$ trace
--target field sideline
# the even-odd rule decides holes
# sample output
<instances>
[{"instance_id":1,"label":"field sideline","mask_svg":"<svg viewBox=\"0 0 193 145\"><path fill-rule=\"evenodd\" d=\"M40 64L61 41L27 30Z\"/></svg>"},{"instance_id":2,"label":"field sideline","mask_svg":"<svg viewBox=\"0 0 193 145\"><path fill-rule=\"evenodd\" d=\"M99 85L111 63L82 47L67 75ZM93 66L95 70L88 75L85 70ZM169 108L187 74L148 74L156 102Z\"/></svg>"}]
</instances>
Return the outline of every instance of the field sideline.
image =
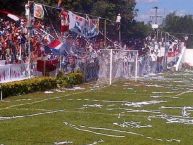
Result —
<instances>
[{"instance_id":1,"label":"field sideline","mask_svg":"<svg viewBox=\"0 0 193 145\"><path fill-rule=\"evenodd\" d=\"M141 79L136 82L132 81L122 81L109 86L102 87L93 83L84 84L74 89L53 90L50 92L42 92L26 95L6 98L0 102L0 144L5 145L61 145L65 144L74 145L193 145L193 85L193 72L183 72L181 73L172 73L164 74L154 77Z\"/></svg>"}]
</instances>

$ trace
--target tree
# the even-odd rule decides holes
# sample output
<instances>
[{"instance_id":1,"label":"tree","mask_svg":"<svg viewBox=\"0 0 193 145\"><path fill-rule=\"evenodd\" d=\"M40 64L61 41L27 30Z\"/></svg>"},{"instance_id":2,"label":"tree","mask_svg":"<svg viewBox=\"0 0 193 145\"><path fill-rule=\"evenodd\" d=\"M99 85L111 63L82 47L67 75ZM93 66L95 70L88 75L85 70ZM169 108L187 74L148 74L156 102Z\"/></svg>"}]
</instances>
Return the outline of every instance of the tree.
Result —
<instances>
[{"instance_id":1,"label":"tree","mask_svg":"<svg viewBox=\"0 0 193 145\"><path fill-rule=\"evenodd\" d=\"M62 5L65 9L70 10L76 12L83 13L84 15L81 16L85 16L85 14L91 14L91 15L106 18L112 21L107 27L109 37L110 36L117 35L117 31L111 31L115 29L114 28L113 24L116 20L116 16L120 13L122 18L121 21L121 28L122 36L123 40L135 35L136 32L138 34L135 36L144 36L145 34L141 28L142 28L142 24L140 23L138 24L137 22L133 23L134 21L135 11L135 7L136 3L135 0L63 0ZM0 9L6 9L14 12L19 14L23 14L25 10L24 8L24 4L27 3L27 0L0 0L1 6L0 4ZM42 3L48 5L57 7L57 1L59 0L34 0L35 2ZM138 32L141 31L140 33Z\"/></svg>"},{"instance_id":2,"label":"tree","mask_svg":"<svg viewBox=\"0 0 193 145\"><path fill-rule=\"evenodd\" d=\"M28 1L24 0L13 0L15 1L11 0L0 0L0 9L3 10L7 10L15 13L19 15L20 14L23 12L24 12L25 8L24 7L24 3Z\"/></svg>"},{"instance_id":3,"label":"tree","mask_svg":"<svg viewBox=\"0 0 193 145\"><path fill-rule=\"evenodd\" d=\"M188 34L193 34L193 20L191 15L179 16L177 16L175 12L173 13L172 13L166 16L165 24L164 29L165 31L169 32L179 38L182 38L187 35L189 35L189 41L188 39L187 45L188 47L192 47L193 45L193 39L192 35L190 35Z\"/></svg>"}]
</instances>

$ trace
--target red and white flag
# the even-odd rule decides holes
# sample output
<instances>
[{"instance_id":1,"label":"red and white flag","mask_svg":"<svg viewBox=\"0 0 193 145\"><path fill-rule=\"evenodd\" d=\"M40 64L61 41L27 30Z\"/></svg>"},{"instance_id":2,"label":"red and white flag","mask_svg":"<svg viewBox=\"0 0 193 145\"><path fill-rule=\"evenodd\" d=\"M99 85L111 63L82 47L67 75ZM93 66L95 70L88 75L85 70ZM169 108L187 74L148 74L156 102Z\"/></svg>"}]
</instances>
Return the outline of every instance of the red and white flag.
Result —
<instances>
[{"instance_id":1,"label":"red and white flag","mask_svg":"<svg viewBox=\"0 0 193 145\"><path fill-rule=\"evenodd\" d=\"M68 12L64 10L62 10L61 13L61 32L63 33L68 31L69 29L69 19Z\"/></svg>"}]
</instances>

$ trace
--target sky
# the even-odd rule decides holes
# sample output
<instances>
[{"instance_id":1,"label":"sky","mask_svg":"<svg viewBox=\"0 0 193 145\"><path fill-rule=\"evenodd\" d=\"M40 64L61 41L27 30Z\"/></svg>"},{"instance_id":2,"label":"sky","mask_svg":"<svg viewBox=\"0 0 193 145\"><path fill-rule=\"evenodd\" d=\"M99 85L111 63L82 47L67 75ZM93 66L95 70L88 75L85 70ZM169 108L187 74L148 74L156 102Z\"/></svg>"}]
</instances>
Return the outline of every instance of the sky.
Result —
<instances>
[{"instance_id":1,"label":"sky","mask_svg":"<svg viewBox=\"0 0 193 145\"><path fill-rule=\"evenodd\" d=\"M167 14L175 11L177 15L182 16L186 14L188 14L193 15L193 0L136 0L137 3L136 8L137 10L138 8L138 17L137 15L136 20L140 21L144 21L146 22L150 21L150 16L156 15L155 14L155 9L153 9L154 6L158 7L158 15L163 17L167 15ZM158 20L161 21L161 19Z\"/></svg>"}]
</instances>

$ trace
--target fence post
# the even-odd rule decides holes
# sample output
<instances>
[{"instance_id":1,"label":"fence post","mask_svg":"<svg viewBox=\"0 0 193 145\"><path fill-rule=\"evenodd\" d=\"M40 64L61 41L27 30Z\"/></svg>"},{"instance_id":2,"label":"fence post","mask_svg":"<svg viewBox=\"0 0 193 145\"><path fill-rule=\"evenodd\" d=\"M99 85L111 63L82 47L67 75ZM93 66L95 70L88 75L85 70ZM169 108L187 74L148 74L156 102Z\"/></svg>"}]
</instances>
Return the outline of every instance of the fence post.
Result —
<instances>
[{"instance_id":1,"label":"fence post","mask_svg":"<svg viewBox=\"0 0 193 145\"><path fill-rule=\"evenodd\" d=\"M11 66L13 65L9 64L9 80L13 79L12 78L11 69Z\"/></svg>"},{"instance_id":2,"label":"fence post","mask_svg":"<svg viewBox=\"0 0 193 145\"><path fill-rule=\"evenodd\" d=\"M44 64L43 68L44 66L43 71L43 76L46 76L46 62L44 58Z\"/></svg>"},{"instance_id":3,"label":"fence post","mask_svg":"<svg viewBox=\"0 0 193 145\"><path fill-rule=\"evenodd\" d=\"M107 22L105 18L104 23L104 46L106 50L106 37L107 33L106 28L106 24Z\"/></svg>"},{"instance_id":4,"label":"fence post","mask_svg":"<svg viewBox=\"0 0 193 145\"><path fill-rule=\"evenodd\" d=\"M112 69L113 55L113 49L110 49L110 71L109 80L109 84L112 85Z\"/></svg>"},{"instance_id":5,"label":"fence post","mask_svg":"<svg viewBox=\"0 0 193 145\"><path fill-rule=\"evenodd\" d=\"M3 98L2 89L1 87L1 92L0 99L2 102Z\"/></svg>"},{"instance_id":6,"label":"fence post","mask_svg":"<svg viewBox=\"0 0 193 145\"><path fill-rule=\"evenodd\" d=\"M137 53L135 63L135 81L137 81L138 73L138 50Z\"/></svg>"},{"instance_id":7,"label":"fence post","mask_svg":"<svg viewBox=\"0 0 193 145\"><path fill-rule=\"evenodd\" d=\"M86 76L87 72L86 69L87 71L87 63L83 63L83 70L84 68L83 72L84 72L83 78L84 82L87 82L87 77L86 79L87 74Z\"/></svg>"}]
</instances>

